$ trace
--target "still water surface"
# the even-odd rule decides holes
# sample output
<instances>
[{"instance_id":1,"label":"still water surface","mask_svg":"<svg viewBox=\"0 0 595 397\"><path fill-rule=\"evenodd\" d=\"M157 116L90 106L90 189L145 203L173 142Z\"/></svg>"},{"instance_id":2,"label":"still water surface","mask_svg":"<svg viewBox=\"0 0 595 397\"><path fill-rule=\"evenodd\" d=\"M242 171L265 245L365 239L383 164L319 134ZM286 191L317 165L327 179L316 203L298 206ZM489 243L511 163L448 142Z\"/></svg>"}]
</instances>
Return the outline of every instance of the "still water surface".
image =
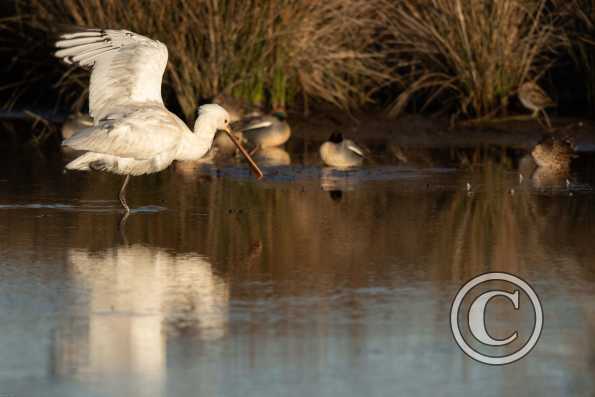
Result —
<instances>
[{"instance_id":1,"label":"still water surface","mask_svg":"<svg viewBox=\"0 0 595 397\"><path fill-rule=\"evenodd\" d=\"M469 153L465 162L455 149L421 156L427 160L412 163L384 160L348 173L321 168L316 160L291 153L291 165L268 164L264 182L253 181L244 166L229 164L219 167L173 168L158 175L133 178L128 198L135 210L121 232L119 205L115 198L121 179L110 175L63 174L61 156L3 153L0 171L0 396L244 396L559 395L592 395L595 389L595 243L595 198L588 169L563 178L519 177L520 153L507 150ZM505 367L487 367L466 357L453 341L448 323L450 303L459 288L470 278L487 271L508 271L528 280L542 299L545 324L540 342L526 359ZM510 303L494 302L489 325L509 335Z\"/></svg>"}]
</instances>

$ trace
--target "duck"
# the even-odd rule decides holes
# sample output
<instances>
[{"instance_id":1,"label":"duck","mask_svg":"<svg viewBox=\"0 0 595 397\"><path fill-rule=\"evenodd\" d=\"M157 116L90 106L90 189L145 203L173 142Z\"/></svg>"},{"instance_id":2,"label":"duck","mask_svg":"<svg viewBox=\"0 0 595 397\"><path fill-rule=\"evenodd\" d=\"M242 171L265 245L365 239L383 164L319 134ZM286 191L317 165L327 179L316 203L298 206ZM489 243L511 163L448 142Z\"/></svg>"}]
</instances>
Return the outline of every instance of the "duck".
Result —
<instances>
[{"instance_id":1,"label":"duck","mask_svg":"<svg viewBox=\"0 0 595 397\"><path fill-rule=\"evenodd\" d=\"M254 147L254 150L281 146L287 142L291 136L291 128L287 121L287 117L285 111L277 111L270 114L254 114L244 118L238 122L231 125L233 129L242 133L247 145Z\"/></svg>"},{"instance_id":2,"label":"duck","mask_svg":"<svg viewBox=\"0 0 595 397\"><path fill-rule=\"evenodd\" d=\"M352 141L344 138L341 132L335 132L330 136L328 141L324 142L319 149L320 157L325 164L332 167L343 168L355 167L361 165L364 159L364 153L362 149Z\"/></svg>"},{"instance_id":3,"label":"duck","mask_svg":"<svg viewBox=\"0 0 595 397\"><path fill-rule=\"evenodd\" d=\"M78 113L78 112L76 113L70 114L64 122L61 131L63 139L68 139L72 137L75 133L85 128L92 127L93 125L93 121L92 117L87 114Z\"/></svg>"},{"instance_id":4,"label":"duck","mask_svg":"<svg viewBox=\"0 0 595 397\"><path fill-rule=\"evenodd\" d=\"M569 171L571 160L575 157L573 145L566 139L552 135L547 135L542 138L534 147L531 152L531 155L539 169L540 168L555 171Z\"/></svg>"},{"instance_id":5,"label":"duck","mask_svg":"<svg viewBox=\"0 0 595 397\"><path fill-rule=\"evenodd\" d=\"M538 119L540 113L543 113L544 117L549 128L551 128L551 124L549 119L545 110L547 108L556 106L556 104L536 82L530 81L522 84L518 91L518 98L525 108L533 112L532 117Z\"/></svg>"}]
</instances>

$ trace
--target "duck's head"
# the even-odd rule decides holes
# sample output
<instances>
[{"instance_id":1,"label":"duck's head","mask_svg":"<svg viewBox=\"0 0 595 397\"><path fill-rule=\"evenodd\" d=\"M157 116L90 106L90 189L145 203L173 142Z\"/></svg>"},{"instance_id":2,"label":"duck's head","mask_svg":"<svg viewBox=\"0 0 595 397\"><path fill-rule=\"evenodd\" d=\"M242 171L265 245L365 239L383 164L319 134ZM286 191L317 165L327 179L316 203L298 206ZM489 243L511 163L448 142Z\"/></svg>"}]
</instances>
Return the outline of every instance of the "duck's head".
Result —
<instances>
[{"instance_id":1,"label":"duck's head","mask_svg":"<svg viewBox=\"0 0 595 397\"><path fill-rule=\"evenodd\" d=\"M342 142L343 141L343 137L342 133L338 132L335 132L330 135L329 140L330 142L335 143L337 144Z\"/></svg>"},{"instance_id":2,"label":"duck's head","mask_svg":"<svg viewBox=\"0 0 595 397\"><path fill-rule=\"evenodd\" d=\"M272 115L280 121L285 122L283 121L287 121L287 115L285 111L281 110L277 110L273 112Z\"/></svg>"}]
</instances>

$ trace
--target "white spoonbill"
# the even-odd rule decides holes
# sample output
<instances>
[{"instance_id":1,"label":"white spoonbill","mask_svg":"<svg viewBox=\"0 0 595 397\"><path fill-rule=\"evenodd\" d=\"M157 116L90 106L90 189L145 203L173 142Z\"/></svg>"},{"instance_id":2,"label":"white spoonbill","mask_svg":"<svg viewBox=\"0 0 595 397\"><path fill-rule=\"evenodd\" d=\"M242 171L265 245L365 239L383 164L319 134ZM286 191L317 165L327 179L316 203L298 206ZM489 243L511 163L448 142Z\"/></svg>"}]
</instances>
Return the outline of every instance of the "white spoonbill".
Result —
<instances>
[{"instance_id":1,"label":"white spoonbill","mask_svg":"<svg viewBox=\"0 0 595 397\"><path fill-rule=\"evenodd\" d=\"M167 47L162 43L126 30L83 29L63 34L55 44L57 51L54 55L67 63L91 69L89 96L89 113L93 120L93 126L82 130L70 138L63 141L64 146L88 152L66 165L66 169L87 171L94 170L105 171L126 176L119 194L120 201L125 210L130 212L124 195L131 175L141 175L162 171L175 160L196 160L204 156L210 148L217 130L225 131L246 158L257 178L262 177L262 172L230 131L230 118L226 110L217 104L208 104L200 107L193 131L178 117L165 108L161 95L162 77L166 67L168 55Z\"/></svg>"}]
</instances>

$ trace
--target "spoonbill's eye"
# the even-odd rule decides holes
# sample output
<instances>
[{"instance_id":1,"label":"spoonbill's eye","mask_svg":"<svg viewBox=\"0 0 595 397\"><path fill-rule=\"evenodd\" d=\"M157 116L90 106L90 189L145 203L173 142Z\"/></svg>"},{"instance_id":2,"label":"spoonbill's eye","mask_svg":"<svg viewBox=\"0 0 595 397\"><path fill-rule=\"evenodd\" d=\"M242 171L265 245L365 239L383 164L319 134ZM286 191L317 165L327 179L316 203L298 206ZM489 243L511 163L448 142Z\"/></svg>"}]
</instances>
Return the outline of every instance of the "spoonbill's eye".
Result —
<instances>
[{"instance_id":1,"label":"spoonbill's eye","mask_svg":"<svg viewBox=\"0 0 595 397\"><path fill-rule=\"evenodd\" d=\"M225 120L225 124L228 124L228 120L226 118Z\"/></svg>"}]
</instances>

